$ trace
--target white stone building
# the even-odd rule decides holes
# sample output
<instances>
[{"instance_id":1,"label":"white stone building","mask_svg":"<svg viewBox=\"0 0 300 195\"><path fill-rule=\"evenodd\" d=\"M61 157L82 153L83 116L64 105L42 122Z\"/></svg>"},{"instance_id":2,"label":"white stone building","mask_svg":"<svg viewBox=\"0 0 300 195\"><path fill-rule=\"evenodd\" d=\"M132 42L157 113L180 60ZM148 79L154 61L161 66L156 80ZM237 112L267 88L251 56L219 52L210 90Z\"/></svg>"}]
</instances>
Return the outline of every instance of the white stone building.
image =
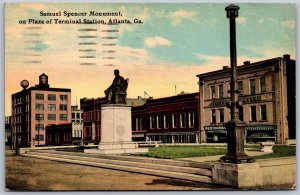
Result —
<instances>
[{"instance_id":1,"label":"white stone building","mask_svg":"<svg viewBox=\"0 0 300 195\"><path fill-rule=\"evenodd\" d=\"M71 107L72 117L72 143L75 145L82 145L83 135L83 110L80 110L77 105Z\"/></svg>"}]
</instances>

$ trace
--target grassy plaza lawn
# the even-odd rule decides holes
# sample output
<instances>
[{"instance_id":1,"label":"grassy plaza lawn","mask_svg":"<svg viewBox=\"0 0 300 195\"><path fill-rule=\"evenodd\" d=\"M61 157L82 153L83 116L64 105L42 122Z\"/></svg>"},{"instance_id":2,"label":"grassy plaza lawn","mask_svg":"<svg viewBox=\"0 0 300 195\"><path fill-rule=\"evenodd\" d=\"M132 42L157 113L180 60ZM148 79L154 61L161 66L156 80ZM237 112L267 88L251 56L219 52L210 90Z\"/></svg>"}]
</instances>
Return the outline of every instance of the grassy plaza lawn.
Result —
<instances>
[{"instance_id":1,"label":"grassy plaza lawn","mask_svg":"<svg viewBox=\"0 0 300 195\"><path fill-rule=\"evenodd\" d=\"M138 156L142 156L158 158L169 159L185 158L196 157L213 156L226 154L227 150L226 144L222 145L185 145L179 146L181 145L161 145L158 147L149 147L149 152L143 155L139 154ZM255 159L259 159L274 158L281 157L296 156L296 146L277 145L273 145L273 150L274 152L270 154L270 153L254 156ZM246 144L245 149L249 151L255 151L259 152L262 147L258 144ZM75 152L83 152L83 149L85 149L88 147L77 147L75 148L70 148L58 149L56 150Z\"/></svg>"},{"instance_id":2,"label":"grassy plaza lawn","mask_svg":"<svg viewBox=\"0 0 300 195\"><path fill-rule=\"evenodd\" d=\"M227 147L225 146L209 146L207 145L203 146L199 145L201 146L162 146L154 148L149 148L149 153L144 155L148 157L160 158L171 159L181 158L196 157L210 156L219 155L224 155L227 151ZM257 156L254 156L255 159L272 158L283 157L292 156L296 156L296 147L292 146L278 145L274 145L273 148L274 153ZM246 144L246 149L253 150L260 150L260 146L256 145L252 146L247 146Z\"/></svg>"},{"instance_id":3,"label":"grassy plaza lawn","mask_svg":"<svg viewBox=\"0 0 300 195\"><path fill-rule=\"evenodd\" d=\"M274 145L273 148L273 153L257 156L255 156L255 159L261 159L272 158L285 157L292 156L296 156L296 146L292 146L278 145Z\"/></svg>"},{"instance_id":4,"label":"grassy plaza lawn","mask_svg":"<svg viewBox=\"0 0 300 195\"><path fill-rule=\"evenodd\" d=\"M159 146L161 147L153 148L149 148L149 153L145 155L148 157L161 158L171 159L180 158L196 157L207 156L221 155L225 154L227 150L226 147L222 147L218 146L217 147L213 146Z\"/></svg>"}]
</instances>

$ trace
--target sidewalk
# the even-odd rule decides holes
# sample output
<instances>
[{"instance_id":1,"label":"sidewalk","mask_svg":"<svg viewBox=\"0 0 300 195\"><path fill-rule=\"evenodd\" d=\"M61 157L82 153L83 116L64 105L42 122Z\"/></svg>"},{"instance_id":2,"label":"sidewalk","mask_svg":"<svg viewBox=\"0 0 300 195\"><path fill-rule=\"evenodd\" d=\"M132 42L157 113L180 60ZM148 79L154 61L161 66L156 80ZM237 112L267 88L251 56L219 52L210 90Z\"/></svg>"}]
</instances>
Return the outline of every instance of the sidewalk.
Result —
<instances>
[{"instance_id":1,"label":"sidewalk","mask_svg":"<svg viewBox=\"0 0 300 195\"><path fill-rule=\"evenodd\" d=\"M197 162L206 162L217 161L224 155L216 155L214 156L209 156L199 157L183 158L179 158L178 160L192 161ZM250 156L256 156L261 155L268 154L268 153L260 151L261 150L245 150L245 153Z\"/></svg>"}]
</instances>

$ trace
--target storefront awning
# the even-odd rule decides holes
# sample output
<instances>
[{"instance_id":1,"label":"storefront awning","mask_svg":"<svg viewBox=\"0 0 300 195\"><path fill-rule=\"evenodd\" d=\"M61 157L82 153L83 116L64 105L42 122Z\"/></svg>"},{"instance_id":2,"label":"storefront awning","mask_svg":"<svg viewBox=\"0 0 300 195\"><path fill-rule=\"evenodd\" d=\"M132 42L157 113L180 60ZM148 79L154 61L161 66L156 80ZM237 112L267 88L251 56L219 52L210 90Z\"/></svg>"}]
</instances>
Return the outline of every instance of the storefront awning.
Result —
<instances>
[{"instance_id":1,"label":"storefront awning","mask_svg":"<svg viewBox=\"0 0 300 195\"><path fill-rule=\"evenodd\" d=\"M141 134L132 134L132 137L136 138L141 137L145 137L145 134L143 133Z\"/></svg>"},{"instance_id":2,"label":"storefront awning","mask_svg":"<svg viewBox=\"0 0 300 195\"><path fill-rule=\"evenodd\" d=\"M276 129L276 125L252 125L250 126L246 126L245 129L247 131L275 131ZM207 131L226 131L226 130L225 126L215 126L211 125L213 126L204 126L204 129Z\"/></svg>"},{"instance_id":3,"label":"storefront awning","mask_svg":"<svg viewBox=\"0 0 300 195\"><path fill-rule=\"evenodd\" d=\"M245 130L248 131L274 131L276 130L276 126L274 125L258 125L254 126L246 126Z\"/></svg>"},{"instance_id":4,"label":"storefront awning","mask_svg":"<svg viewBox=\"0 0 300 195\"><path fill-rule=\"evenodd\" d=\"M206 131L213 130L226 130L225 126L204 126L204 128Z\"/></svg>"},{"instance_id":5,"label":"storefront awning","mask_svg":"<svg viewBox=\"0 0 300 195\"><path fill-rule=\"evenodd\" d=\"M167 133L147 133L147 136L153 136L162 135L160 136L168 135L166 136L171 135L196 135L197 132L169 132Z\"/></svg>"}]
</instances>

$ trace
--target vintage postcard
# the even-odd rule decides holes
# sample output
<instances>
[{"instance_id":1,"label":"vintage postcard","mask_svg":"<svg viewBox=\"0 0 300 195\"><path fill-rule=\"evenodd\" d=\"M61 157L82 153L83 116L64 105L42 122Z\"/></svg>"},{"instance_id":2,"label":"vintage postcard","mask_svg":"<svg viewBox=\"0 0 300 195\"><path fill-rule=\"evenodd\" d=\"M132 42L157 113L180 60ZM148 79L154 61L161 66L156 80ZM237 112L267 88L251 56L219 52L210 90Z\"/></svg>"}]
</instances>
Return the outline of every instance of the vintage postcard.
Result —
<instances>
[{"instance_id":1,"label":"vintage postcard","mask_svg":"<svg viewBox=\"0 0 300 195\"><path fill-rule=\"evenodd\" d=\"M235 4L181 3L108 4L98 3L6 3L4 25L5 57L5 181L7 191L122 190L288 190L296 189L296 78L296 5L289 3L274 4L242 3Z\"/></svg>"}]
</instances>

